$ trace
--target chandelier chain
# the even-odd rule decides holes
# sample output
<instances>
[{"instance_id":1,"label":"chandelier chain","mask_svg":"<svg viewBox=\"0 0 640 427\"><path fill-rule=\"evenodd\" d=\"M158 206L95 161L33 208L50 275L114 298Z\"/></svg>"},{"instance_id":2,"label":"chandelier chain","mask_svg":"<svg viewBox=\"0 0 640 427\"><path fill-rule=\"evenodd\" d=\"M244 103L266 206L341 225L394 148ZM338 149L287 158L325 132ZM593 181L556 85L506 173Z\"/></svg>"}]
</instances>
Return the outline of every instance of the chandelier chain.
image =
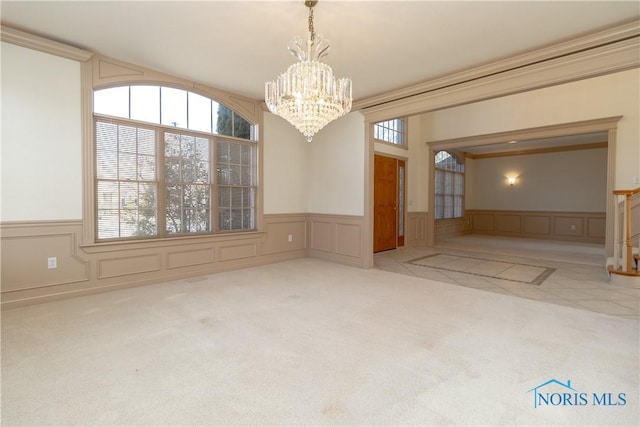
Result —
<instances>
[{"instance_id":1,"label":"chandelier chain","mask_svg":"<svg viewBox=\"0 0 640 427\"><path fill-rule=\"evenodd\" d=\"M313 7L309 7L309 11L308 24L309 31L311 39L311 41L314 41L315 39L315 35L313 19Z\"/></svg>"}]
</instances>

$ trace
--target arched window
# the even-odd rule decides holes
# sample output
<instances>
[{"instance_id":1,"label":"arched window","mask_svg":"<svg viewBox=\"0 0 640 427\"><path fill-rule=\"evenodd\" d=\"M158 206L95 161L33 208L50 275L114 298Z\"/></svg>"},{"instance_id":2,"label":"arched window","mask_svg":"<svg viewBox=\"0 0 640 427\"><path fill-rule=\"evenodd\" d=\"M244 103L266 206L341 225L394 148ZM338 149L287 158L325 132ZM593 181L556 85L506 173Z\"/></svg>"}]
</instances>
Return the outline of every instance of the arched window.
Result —
<instances>
[{"instance_id":1,"label":"arched window","mask_svg":"<svg viewBox=\"0 0 640 427\"><path fill-rule=\"evenodd\" d=\"M454 155L446 151L440 151L435 154L435 219L442 219L461 218L463 214L464 186L464 164Z\"/></svg>"},{"instance_id":2,"label":"arched window","mask_svg":"<svg viewBox=\"0 0 640 427\"><path fill-rule=\"evenodd\" d=\"M211 99L190 91L162 86L132 85L95 90L93 111L95 136L96 170L95 182L97 239L102 241L132 238L165 237L203 233L255 230L256 226L257 170L255 127L234 111Z\"/></svg>"}]
</instances>

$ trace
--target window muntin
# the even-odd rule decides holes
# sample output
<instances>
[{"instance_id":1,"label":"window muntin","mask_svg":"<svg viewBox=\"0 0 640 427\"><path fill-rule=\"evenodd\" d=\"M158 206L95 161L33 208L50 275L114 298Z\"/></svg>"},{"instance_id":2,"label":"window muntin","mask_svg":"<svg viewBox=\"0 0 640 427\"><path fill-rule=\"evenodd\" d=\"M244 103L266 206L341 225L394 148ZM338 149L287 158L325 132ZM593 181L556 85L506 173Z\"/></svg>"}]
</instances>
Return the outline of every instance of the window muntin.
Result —
<instances>
[{"instance_id":1,"label":"window muntin","mask_svg":"<svg viewBox=\"0 0 640 427\"><path fill-rule=\"evenodd\" d=\"M187 234L256 230L257 167L257 144L250 139L254 134L254 127L232 110L205 97L182 90L164 91L162 87L142 86L125 86L96 92L98 109L94 114L96 158L96 215L97 239L102 241L135 238L167 237ZM162 98L158 95L164 92L166 99L185 101L188 107L183 110L162 108ZM214 122L213 107L216 111L215 125L223 132L241 135L241 139L201 132L206 128L211 129ZM138 119L155 120L155 124L133 121L134 117ZM145 96L150 96L149 107L142 106ZM123 120L105 116L108 112L110 116L121 115ZM168 126L158 122L171 121ZM183 128L190 126L198 132ZM121 102L127 100L125 108Z\"/></svg>"},{"instance_id":2,"label":"window muntin","mask_svg":"<svg viewBox=\"0 0 640 427\"><path fill-rule=\"evenodd\" d=\"M463 218L464 187L464 164L457 159L456 157L445 151L438 151L435 156L435 219L440 219Z\"/></svg>"},{"instance_id":3,"label":"window muntin","mask_svg":"<svg viewBox=\"0 0 640 427\"><path fill-rule=\"evenodd\" d=\"M255 140L254 126L234 111L223 105L211 99L190 91L161 86L131 85L102 89L94 91L94 113L104 115L135 120L196 131L228 136L244 139Z\"/></svg>"},{"instance_id":4,"label":"window muntin","mask_svg":"<svg viewBox=\"0 0 640 427\"><path fill-rule=\"evenodd\" d=\"M395 119L374 123L374 138L378 140L401 146L406 146L406 118L397 118Z\"/></svg>"}]
</instances>

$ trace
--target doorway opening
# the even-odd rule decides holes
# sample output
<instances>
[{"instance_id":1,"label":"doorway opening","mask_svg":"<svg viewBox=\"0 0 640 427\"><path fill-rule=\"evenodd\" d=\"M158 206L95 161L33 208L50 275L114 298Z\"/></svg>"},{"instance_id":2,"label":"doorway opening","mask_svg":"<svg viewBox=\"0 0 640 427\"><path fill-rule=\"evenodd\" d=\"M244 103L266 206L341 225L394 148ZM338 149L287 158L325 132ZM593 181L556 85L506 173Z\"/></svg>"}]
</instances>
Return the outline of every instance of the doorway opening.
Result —
<instances>
[{"instance_id":1,"label":"doorway opening","mask_svg":"<svg viewBox=\"0 0 640 427\"><path fill-rule=\"evenodd\" d=\"M510 141L527 141L544 144L540 147L528 147L532 150L552 151L557 150L561 139L567 144L572 144L574 148L579 148L570 138L593 135L598 136L597 140L604 139L607 150L606 185L606 208L604 224L605 252L608 257L613 251L613 199L611 195L614 187L616 144L616 131L617 123L621 116L599 119L513 131L447 140L429 142L429 158L433 158L434 154L440 150L458 150L475 151L475 155L485 154L490 156L490 153L480 153L480 149L486 151L502 145L507 146ZM429 233L427 244L432 247L435 243L435 221L433 215L429 215L427 229ZM435 191L433 173L430 177L429 193L433 195ZM435 198L430 196L429 209L432 213L435 208ZM582 148L589 148L586 142Z\"/></svg>"}]
</instances>

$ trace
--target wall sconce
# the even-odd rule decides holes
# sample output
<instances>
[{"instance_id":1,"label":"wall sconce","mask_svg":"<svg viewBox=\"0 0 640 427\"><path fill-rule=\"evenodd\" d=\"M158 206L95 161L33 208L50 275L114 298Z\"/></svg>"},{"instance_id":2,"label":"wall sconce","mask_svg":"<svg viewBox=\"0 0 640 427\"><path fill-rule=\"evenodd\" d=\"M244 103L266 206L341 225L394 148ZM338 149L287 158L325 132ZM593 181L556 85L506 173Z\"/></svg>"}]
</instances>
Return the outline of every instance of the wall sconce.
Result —
<instances>
[{"instance_id":1,"label":"wall sconce","mask_svg":"<svg viewBox=\"0 0 640 427\"><path fill-rule=\"evenodd\" d=\"M507 181L510 186L514 186L515 183L517 178L516 176L508 176L507 179Z\"/></svg>"}]
</instances>

